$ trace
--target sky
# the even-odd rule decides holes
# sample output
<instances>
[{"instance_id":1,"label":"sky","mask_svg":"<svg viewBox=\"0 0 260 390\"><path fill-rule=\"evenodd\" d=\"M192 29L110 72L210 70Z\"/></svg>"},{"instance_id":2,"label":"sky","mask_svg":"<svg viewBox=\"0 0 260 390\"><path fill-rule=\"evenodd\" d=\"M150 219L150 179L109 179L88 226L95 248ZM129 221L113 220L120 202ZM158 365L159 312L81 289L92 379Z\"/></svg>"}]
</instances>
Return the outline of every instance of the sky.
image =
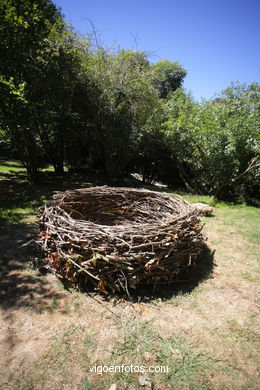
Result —
<instances>
[{"instance_id":1,"label":"sky","mask_svg":"<svg viewBox=\"0 0 260 390\"><path fill-rule=\"evenodd\" d=\"M77 31L83 34L92 32L91 20L99 34L101 40L106 47L117 46L124 48L143 50L150 53L150 62L156 62L161 59L168 59L172 61L178 61L188 72L183 86L193 94L194 98L198 100L202 98L209 99L229 86L233 82L238 81L242 83L260 82L260 0L132 0L54 0L55 4L61 8L67 22L73 25Z\"/></svg>"}]
</instances>

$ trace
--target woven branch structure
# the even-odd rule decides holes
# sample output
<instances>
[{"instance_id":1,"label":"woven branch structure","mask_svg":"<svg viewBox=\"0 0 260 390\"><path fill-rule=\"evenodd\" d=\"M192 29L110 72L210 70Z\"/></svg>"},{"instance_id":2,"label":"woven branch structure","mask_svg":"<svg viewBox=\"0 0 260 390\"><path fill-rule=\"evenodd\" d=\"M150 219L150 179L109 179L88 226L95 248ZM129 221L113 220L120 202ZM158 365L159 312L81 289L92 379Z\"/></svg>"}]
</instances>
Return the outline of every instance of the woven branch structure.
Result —
<instances>
[{"instance_id":1,"label":"woven branch structure","mask_svg":"<svg viewBox=\"0 0 260 390\"><path fill-rule=\"evenodd\" d=\"M143 189L123 188L114 188L103 186L54 193L52 201L41 208L40 229L38 241L45 254L46 261L56 272L61 277L74 282L93 286L101 292L106 294L112 292L123 291L129 295L131 290L144 285L149 285L155 288L160 285L170 284L178 279L178 274L182 269L191 265L199 259L199 255L204 245L205 239L196 211L186 201L179 197Z\"/></svg>"}]
</instances>

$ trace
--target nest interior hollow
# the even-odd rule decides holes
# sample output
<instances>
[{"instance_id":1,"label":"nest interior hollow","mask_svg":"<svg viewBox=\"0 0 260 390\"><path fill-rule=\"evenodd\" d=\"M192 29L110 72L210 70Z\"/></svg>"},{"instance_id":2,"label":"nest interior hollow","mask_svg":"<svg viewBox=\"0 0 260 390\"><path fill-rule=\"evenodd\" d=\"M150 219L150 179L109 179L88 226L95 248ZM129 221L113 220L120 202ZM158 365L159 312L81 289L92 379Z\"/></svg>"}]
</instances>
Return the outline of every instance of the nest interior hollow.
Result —
<instances>
[{"instance_id":1,"label":"nest interior hollow","mask_svg":"<svg viewBox=\"0 0 260 390\"><path fill-rule=\"evenodd\" d=\"M103 186L61 192L57 192L49 203L41 210L39 242L45 254L46 261L54 268L58 275L69 280L82 283L93 286L104 293L123 290L129 294L130 289L135 289L142 285L151 285L155 287L162 284L169 284L177 278L180 270L194 263L198 257L204 244L205 238L195 210L182 198L148 190L128 188L114 188Z\"/></svg>"}]
</instances>

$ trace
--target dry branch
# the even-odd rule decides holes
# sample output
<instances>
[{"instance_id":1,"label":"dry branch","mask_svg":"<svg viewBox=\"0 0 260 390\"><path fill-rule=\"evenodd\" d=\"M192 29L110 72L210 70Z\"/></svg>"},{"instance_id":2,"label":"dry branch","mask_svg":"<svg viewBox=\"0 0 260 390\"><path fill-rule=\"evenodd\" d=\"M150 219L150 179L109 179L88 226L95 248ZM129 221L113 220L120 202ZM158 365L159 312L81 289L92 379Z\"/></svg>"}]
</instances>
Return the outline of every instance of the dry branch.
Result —
<instances>
[{"instance_id":1,"label":"dry branch","mask_svg":"<svg viewBox=\"0 0 260 390\"><path fill-rule=\"evenodd\" d=\"M155 287L161 284L169 284L176 280L181 269L190 266L198 257L204 244L205 239L202 232L202 226L198 220L196 211L184 200L178 196L171 197L164 193L128 188L112 188L104 186L55 193L53 200L41 208L40 229L38 241L46 256L46 262L50 264L60 276L74 282L79 282L93 286L103 293L107 293L111 291L124 291L129 295L129 290L137 288L142 285L151 285Z\"/></svg>"}]
</instances>

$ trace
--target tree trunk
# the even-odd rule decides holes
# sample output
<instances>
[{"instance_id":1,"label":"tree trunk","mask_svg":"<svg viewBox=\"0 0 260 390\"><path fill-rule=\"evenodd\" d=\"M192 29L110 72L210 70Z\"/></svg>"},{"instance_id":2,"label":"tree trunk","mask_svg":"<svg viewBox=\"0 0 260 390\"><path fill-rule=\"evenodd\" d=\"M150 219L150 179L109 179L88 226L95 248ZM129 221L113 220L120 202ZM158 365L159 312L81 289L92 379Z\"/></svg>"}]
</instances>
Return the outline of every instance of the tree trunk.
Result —
<instances>
[{"instance_id":1,"label":"tree trunk","mask_svg":"<svg viewBox=\"0 0 260 390\"><path fill-rule=\"evenodd\" d=\"M29 178L32 182L34 184L38 184L40 181L40 177L39 172L38 170L31 167L29 168L27 168L27 174Z\"/></svg>"},{"instance_id":2,"label":"tree trunk","mask_svg":"<svg viewBox=\"0 0 260 390\"><path fill-rule=\"evenodd\" d=\"M192 188L188 181L188 179L184 169L182 165L182 164L177 162L176 165L179 172L180 177L183 182L183 183L187 189L188 190L192 193L196 193L195 192L194 188Z\"/></svg>"},{"instance_id":3,"label":"tree trunk","mask_svg":"<svg viewBox=\"0 0 260 390\"><path fill-rule=\"evenodd\" d=\"M64 173L64 167L63 162L58 162L58 163L54 165L54 169L56 174L59 175L63 175Z\"/></svg>"}]
</instances>

